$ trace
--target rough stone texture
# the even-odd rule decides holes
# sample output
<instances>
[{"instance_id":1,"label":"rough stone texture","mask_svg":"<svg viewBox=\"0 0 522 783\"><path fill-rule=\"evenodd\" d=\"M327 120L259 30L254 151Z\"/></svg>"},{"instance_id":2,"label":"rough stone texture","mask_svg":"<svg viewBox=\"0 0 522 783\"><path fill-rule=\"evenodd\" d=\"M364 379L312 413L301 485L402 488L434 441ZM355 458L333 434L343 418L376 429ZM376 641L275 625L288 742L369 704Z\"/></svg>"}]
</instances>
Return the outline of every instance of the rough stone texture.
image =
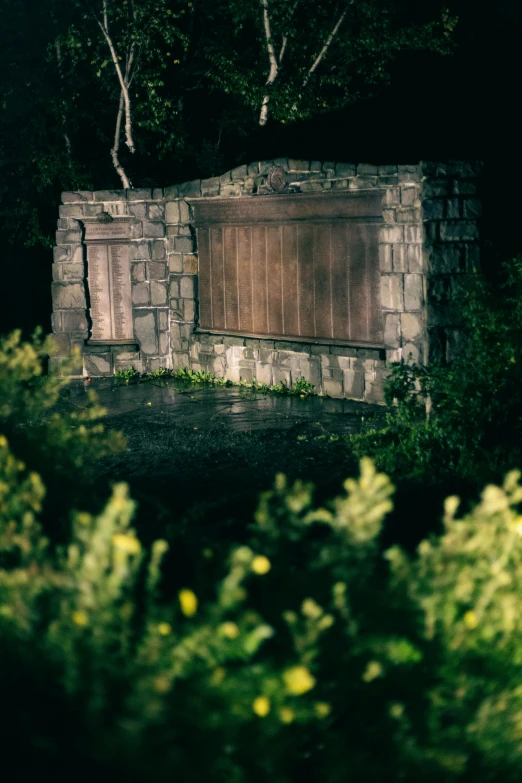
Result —
<instances>
[{"instance_id":1,"label":"rough stone texture","mask_svg":"<svg viewBox=\"0 0 522 783\"><path fill-rule=\"evenodd\" d=\"M84 289L84 260L82 218L96 215L102 208L115 216L129 214L135 218L129 243L135 335L142 349L121 357L112 350L104 360L115 370L131 365L148 370L161 366L202 368L232 380L255 379L270 384L282 381L291 385L302 376L323 393L381 403L386 370L385 361L407 360L410 351L417 362L438 355L448 358L456 356L462 343L452 302L461 276L479 268L479 222L482 208L477 193L478 164L456 161L405 165L281 159L245 164L220 176L159 189L106 190L93 193L82 191L62 194L53 268L53 331L60 337L59 356L65 356L73 344L82 345L89 332ZM380 230L379 257L384 334L383 350L334 345L296 343L292 341L194 333L197 316L197 283L198 261L190 198L204 196L217 198L267 192L266 175L274 165L281 167L295 191L352 190L380 187L383 193L383 223ZM90 374L107 374L100 352L88 352Z\"/></svg>"},{"instance_id":2,"label":"rough stone texture","mask_svg":"<svg viewBox=\"0 0 522 783\"><path fill-rule=\"evenodd\" d=\"M138 311L135 317L135 332L141 348L141 351L146 354L154 354L158 353L158 337L156 329L156 324L155 313L151 311Z\"/></svg>"}]
</instances>

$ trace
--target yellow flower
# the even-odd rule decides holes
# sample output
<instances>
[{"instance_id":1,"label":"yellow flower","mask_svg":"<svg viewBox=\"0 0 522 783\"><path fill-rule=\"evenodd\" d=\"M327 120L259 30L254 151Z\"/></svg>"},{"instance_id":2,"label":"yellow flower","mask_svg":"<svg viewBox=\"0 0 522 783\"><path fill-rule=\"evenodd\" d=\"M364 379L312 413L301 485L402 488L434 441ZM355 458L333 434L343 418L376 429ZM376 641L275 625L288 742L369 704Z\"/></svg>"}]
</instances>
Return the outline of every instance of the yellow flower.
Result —
<instances>
[{"instance_id":1,"label":"yellow flower","mask_svg":"<svg viewBox=\"0 0 522 783\"><path fill-rule=\"evenodd\" d=\"M260 717L265 717L269 713L270 709L270 703L269 699L265 696L260 696L255 699L252 705L253 711Z\"/></svg>"},{"instance_id":2,"label":"yellow flower","mask_svg":"<svg viewBox=\"0 0 522 783\"><path fill-rule=\"evenodd\" d=\"M170 684L171 686L170 679L166 676L158 676L154 681L154 687L157 693L167 693L170 689Z\"/></svg>"},{"instance_id":3,"label":"yellow flower","mask_svg":"<svg viewBox=\"0 0 522 783\"><path fill-rule=\"evenodd\" d=\"M141 547L140 542L134 537L129 535L121 534L115 534L112 539L113 544L116 548L121 550L129 554L139 554Z\"/></svg>"},{"instance_id":4,"label":"yellow flower","mask_svg":"<svg viewBox=\"0 0 522 783\"><path fill-rule=\"evenodd\" d=\"M295 718L295 711L288 707L282 707L279 711L280 720L284 723L288 724L292 722Z\"/></svg>"},{"instance_id":5,"label":"yellow flower","mask_svg":"<svg viewBox=\"0 0 522 783\"><path fill-rule=\"evenodd\" d=\"M211 679L211 685L219 685L223 680L226 674L226 671L224 667L217 667L213 672Z\"/></svg>"},{"instance_id":6,"label":"yellow flower","mask_svg":"<svg viewBox=\"0 0 522 783\"><path fill-rule=\"evenodd\" d=\"M235 623L231 622L225 622L219 626L218 631L224 636L229 639L236 639L240 632L238 627Z\"/></svg>"},{"instance_id":7,"label":"yellow flower","mask_svg":"<svg viewBox=\"0 0 522 783\"><path fill-rule=\"evenodd\" d=\"M319 618L323 611L321 607L311 598L307 598L302 602L301 609L302 614L310 618L315 619Z\"/></svg>"},{"instance_id":8,"label":"yellow flower","mask_svg":"<svg viewBox=\"0 0 522 783\"><path fill-rule=\"evenodd\" d=\"M464 614L463 620L465 625L471 630L475 629L478 625L478 617L474 611L469 611Z\"/></svg>"},{"instance_id":9,"label":"yellow flower","mask_svg":"<svg viewBox=\"0 0 522 783\"><path fill-rule=\"evenodd\" d=\"M77 611L73 612L72 617L74 624L80 627L85 627L89 624L89 620L88 616L86 612L82 610Z\"/></svg>"},{"instance_id":10,"label":"yellow flower","mask_svg":"<svg viewBox=\"0 0 522 783\"><path fill-rule=\"evenodd\" d=\"M184 589L179 592L179 599L182 613L187 617L191 617L195 615L197 611L198 603L197 597L190 589Z\"/></svg>"},{"instance_id":11,"label":"yellow flower","mask_svg":"<svg viewBox=\"0 0 522 783\"><path fill-rule=\"evenodd\" d=\"M307 667L300 665L289 669L283 673L283 678L287 691L294 695L301 695L312 689L315 685L316 681L309 671Z\"/></svg>"},{"instance_id":12,"label":"yellow flower","mask_svg":"<svg viewBox=\"0 0 522 783\"><path fill-rule=\"evenodd\" d=\"M166 622L161 622L157 627L157 629L160 635L165 636L166 636L170 634L172 630L172 628L170 624Z\"/></svg>"},{"instance_id":13,"label":"yellow flower","mask_svg":"<svg viewBox=\"0 0 522 783\"><path fill-rule=\"evenodd\" d=\"M6 437L4 435L0 435L0 448L7 448L8 444Z\"/></svg>"},{"instance_id":14,"label":"yellow flower","mask_svg":"<svg viewBox=\"0 0 522 783\"><path fill-rule=\"evenodd\" d=\"M269 559L263 555L259 555L254 558L251 564L251 567L254 572L259 575L264 575L270 570L271 566Z\"/></svg>"},{"instance_id":15,"label":"yellow flower","mask_svg":"<svg viewBox=\"0 0 522 783\"><path fill-rule=\"evenodd\" d=\"M330 714L331 710L330 704L323 702L317 702L314 706L314 710L317 717L321 718L326 717Z\"/></svg>"},{"instance_id":16,"label":"yellow flower","mask_svg":"<svg viewBox=\"0 0 522 783\"><path fill-rule=\"evenodd\" d=\"M367 666L362 676L363 681L370 682L375 679L381 676L383 672L382 665L377 661L370 661Z\"/></svg>"},{"instance_id":17,"label":"yellow flower","mask_svg":"<svg viewBox=\"0 0 522 783\"><path fill-rule=\"evenodd\" d=\"M404 712L404 706L400 703L394 703L390 705L389 712L390 716L398 720L401 718Z\"/></svg>"}]
</instances>

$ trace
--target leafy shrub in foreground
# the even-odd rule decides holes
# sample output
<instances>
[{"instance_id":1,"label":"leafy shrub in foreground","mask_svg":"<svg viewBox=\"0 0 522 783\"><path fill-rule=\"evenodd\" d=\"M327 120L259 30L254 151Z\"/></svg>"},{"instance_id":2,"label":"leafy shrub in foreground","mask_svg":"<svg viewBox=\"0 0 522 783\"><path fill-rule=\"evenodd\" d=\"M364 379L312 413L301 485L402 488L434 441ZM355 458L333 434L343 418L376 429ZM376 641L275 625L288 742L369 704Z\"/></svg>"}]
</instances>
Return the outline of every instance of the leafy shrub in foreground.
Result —
<instances>
[{"instance_id":1,"label":"leafy shrub in foreground","mask_svg":"<svg viewBox=\"0 0 522 783\"><path fill-rule=\"evenodd\" d=\"M386 387L386 401L390 405L395 401L398 408L387 416L386 426L380 430L373 429L350 437L350 445L359 456L372 456L379 468L398 479L412 478L424 482L436 483L456 477L471 482L478 488L491 479L500 480L510 466L522 463L522 258L516 258L503 266L499 282L492 283L477 275L468 281L458 301L467 338L465 353L450 364L433 362L428 366L393 363Z\"/></svg>"},{"instance_id":2,"label":"leafy shrub in foreground","mask_svg":"<svg viewBox=\"0 0 522 783\"><path fill-rule=\"evenodd\" d=\"M93 466L97 459L122 450L125 446L124 438L119 433L106 431L100 420L106 411L98 404L94 390L87 391L88 403L83 407L57 412L56 405L68 384L68 378L46 373L47 358L55 352L53 337L43 338L38 331L30 342L21 342L21 331L15 331L0 339L0 433L7 437L15 455L40 474L47 488L46 527L58 536L66 535L70 506L83 507L93 500L92 485L94 478ZM71 369L64 365L64 375Z\"/></svg>"},{"instance_id":3,"label":"leafy shrub in foreground","mask_svg":"<svg viewBox=\"0 0 522 783\"><path fill-rule=\"evenodd\" d=\"M519 669L522 656L522 533L520 473L509 473L503 488L488 486L474 512L457 520L458 498L446 500L444 535L422 543L414 560L395 547L381 555L379 536L393 489L388 478L363 459L360 478L345 481L346 494L326 508L313 508L311 487L298 482L291 488L280 474L273 490L263 495L246 544L233 547L218 579L197 596L187 584L172 605L159 592L161 561L167 545L159 539L146 553L131 526L134 504L121 483L100 515L75 513L70 542L53 552L38 523L45 492L38 474L27 472L0 437L0 683L8 725L2 763L28 775L33 767L51 771L55 779L106 777L124 780L265 781L288 783L304 776L333 783L398 779L410 781L517 781L522 771L520 720L522 709Z\"/></svg>"}]
</instances>

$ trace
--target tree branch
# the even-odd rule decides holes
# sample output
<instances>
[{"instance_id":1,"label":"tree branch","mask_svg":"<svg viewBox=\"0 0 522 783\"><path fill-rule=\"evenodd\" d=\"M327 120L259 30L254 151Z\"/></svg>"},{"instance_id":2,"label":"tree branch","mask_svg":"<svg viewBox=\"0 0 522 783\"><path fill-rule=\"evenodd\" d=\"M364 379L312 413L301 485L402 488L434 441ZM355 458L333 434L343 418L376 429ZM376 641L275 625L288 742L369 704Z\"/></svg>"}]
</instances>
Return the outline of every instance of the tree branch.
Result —
<instances>
[{"instance_id":1,"label":"tree branch","mask_svg":"<svg viewBox=\"0 0 522 783\"><path fill-rule=\"evenodd\" d=\"M124 189L131 189L131 184L119 160L118 152L119 150L121 127L121 123L124 107L124 97L123 90L120 94L120 98L115 130L114 144L111 150L111 156L114 167L121 179Z\"/></svg>"},{"instance_id":2,"label":"tree branch","mask_svg":"<svg viewBox=\"0 0 522 783\"><path fill-rule=\"evenodd\" d=\"M278 58L278 63L280 67L282 61L286 48L288 37L287 35L283 35L282 40L282 44ZM289 16L287 21L290 21L294 13L299 2L299 0L296 0L292 8Z\"/></svg>"},{"instance_id":3,"label":"tree branch","mask_svg":"<svg viewBox=\"0 0 522 783\"><path fill-rule=\"evenodd\" d=\"M278 73L278 62L271 36L270 21L268 7L268 0L260 0L263 11L263 17L264 29L267 47L267 51L270 65L270 69L268 77L264 86L270 86L276 80ZM268 104L270 99L267 91L263 99L259 119L259 125L264 126L268 118Z\"/></svg>"},{"instance_id":4,"label":"tree branch","mask_svg":"<svg viewBox=\"0 0 522 783\"><path fill-rule=\"evenodd\" d=\"M131 153L134 153L135 147L132 135L131 106L128 85L128 72L124 78L118 59L116 50L108 29L107 0L103 0L103 24L89 5L90 12L100 28L109 48L114 66L119 80L124 102L125 114L125 123L126 143ZM131 54L133 54L134 41L131 45Z\"/></svg>"},{"instance_id":5,"label":"tree branch","mask_svg":"<svg viewBox=\"0 0 522 783\"><path fill-rule=\"evenodd\" d=\"M302 84L302 89L305 89L311 76L315 71L326 54L340 27L347 13L347 7L341 15L335 25L327 39L327 40L309 70ZM348 6L352 5L355 0L350 0Z\"/></svg>"}]
</instances>

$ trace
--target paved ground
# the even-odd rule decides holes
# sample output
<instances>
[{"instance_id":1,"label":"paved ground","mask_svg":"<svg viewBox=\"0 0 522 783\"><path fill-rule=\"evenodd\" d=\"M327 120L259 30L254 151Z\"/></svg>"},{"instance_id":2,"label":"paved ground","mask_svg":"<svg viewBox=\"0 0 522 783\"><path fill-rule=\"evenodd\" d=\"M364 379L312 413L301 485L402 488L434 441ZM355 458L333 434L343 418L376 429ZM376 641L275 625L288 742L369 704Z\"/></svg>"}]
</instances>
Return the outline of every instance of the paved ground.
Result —
<instances>
[{"instance_id":1,"label":"paved ground","mask_svg":"<svg viewBox=\"0 0 522 783\"><path fill-rule=\"evenodd\" d=\"M113 479L129 481L132 495L139 503L137 526L145 539L161 536L182 541L186 557L192 541L198 549L206 538L209 544L218 538L239 540L255 509L259 493L272 487L276 472L284 472L292 481L300 477L317 485L317 501L333 497L341 491L343 480L357 472L357 465L342 435L358 430L371 417L383 418L383 407L348 401L315 397L305 398L254 393L233 388L194 386L172 381L154 381L127 384L110 380L91 383L107 411L106 426L124 431L128 444L128 452L100 462L100 480ZM86 385L81 381L70 386L62 406L77 407L86 403Z\"/></svg>"}]
</instances>

